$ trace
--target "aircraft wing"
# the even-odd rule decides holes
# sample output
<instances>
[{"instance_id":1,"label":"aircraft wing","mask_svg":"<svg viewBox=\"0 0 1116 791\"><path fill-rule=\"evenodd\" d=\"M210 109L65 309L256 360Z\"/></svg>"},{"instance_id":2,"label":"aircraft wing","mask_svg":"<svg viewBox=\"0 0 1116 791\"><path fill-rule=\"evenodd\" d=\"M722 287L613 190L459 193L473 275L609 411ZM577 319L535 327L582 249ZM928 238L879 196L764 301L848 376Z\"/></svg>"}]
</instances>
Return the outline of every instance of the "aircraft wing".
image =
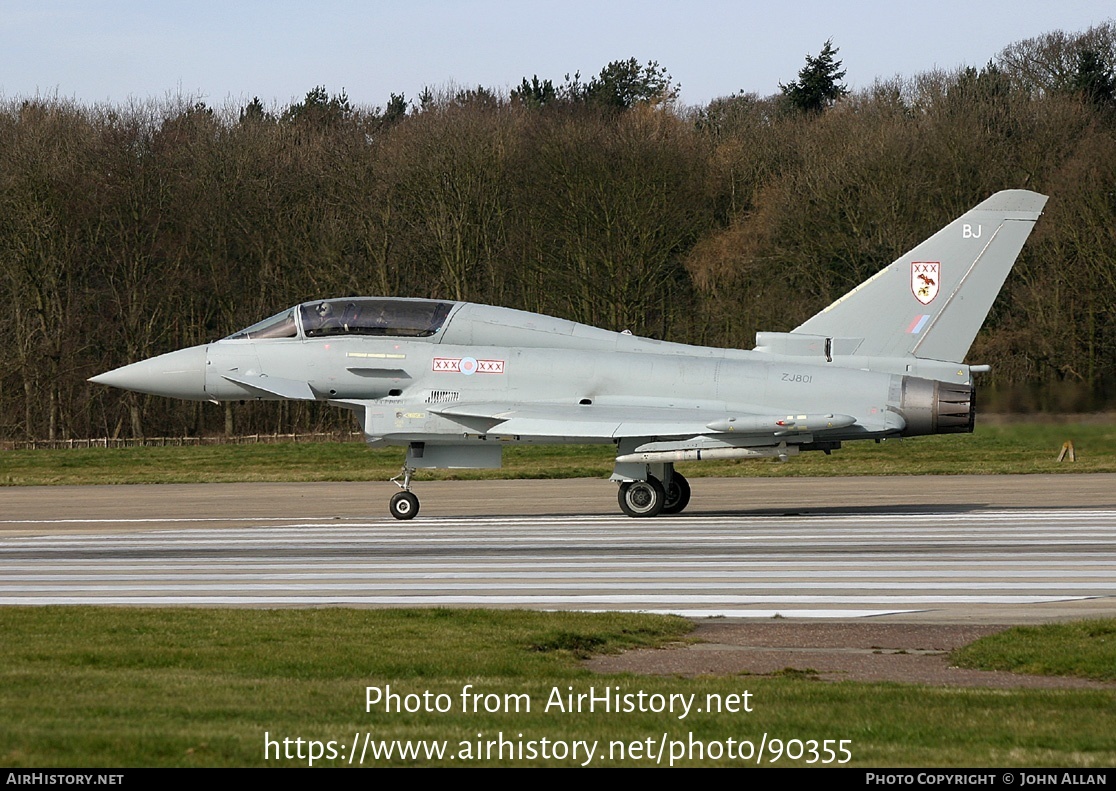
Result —
<instances>
[{"instance_id":1,"label":"aircraft wing","mask_svg":"<svg viewBox=\"0 0 1116 791\"><path fill-rule=\"evenodd\" d=\"M681 437L717 434L744 434L752 436L782 436L853 425L857 421L849 415L792 414L787 415L733 414L714 410L693 408L603 405L477 403L449 405L429 410L479 433L537 437L572 438Z\"/></svg>"}]
</instances>

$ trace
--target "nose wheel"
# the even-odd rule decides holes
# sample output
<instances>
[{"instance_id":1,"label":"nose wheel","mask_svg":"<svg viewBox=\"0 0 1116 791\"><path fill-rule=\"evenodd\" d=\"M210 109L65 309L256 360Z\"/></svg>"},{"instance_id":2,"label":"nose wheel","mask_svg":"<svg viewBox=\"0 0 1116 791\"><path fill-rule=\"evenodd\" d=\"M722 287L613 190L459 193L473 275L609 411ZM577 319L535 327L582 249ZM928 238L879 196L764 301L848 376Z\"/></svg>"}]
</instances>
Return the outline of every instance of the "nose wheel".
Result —
<instances>
[{"instance_id":1,"label":"nose wheel","mask_svg":"<svg viewBox=\"0 0 1116 791\"><path fill-rule=\"evenodd\" d=\"M419 512L419 500L410 490L414 468L404 466L402 472L390 480L402 490L392 497L389 503L389 510L392 516L399 520L406 520L413 519Z\"/></svg>"},{"instance_id":2,"label":"nose wheel","mask_svg":"<svg viewBox=\"0 0 1116 791\"><path fill-rule=\"evenodd\" d=\"M406 491L401 491L392 497L389 504L389 509L392 516L397 519L402 520L408 520L414 518L417 514L419 510L419 500L412 492Z\"/></svg>"}]
</instances>

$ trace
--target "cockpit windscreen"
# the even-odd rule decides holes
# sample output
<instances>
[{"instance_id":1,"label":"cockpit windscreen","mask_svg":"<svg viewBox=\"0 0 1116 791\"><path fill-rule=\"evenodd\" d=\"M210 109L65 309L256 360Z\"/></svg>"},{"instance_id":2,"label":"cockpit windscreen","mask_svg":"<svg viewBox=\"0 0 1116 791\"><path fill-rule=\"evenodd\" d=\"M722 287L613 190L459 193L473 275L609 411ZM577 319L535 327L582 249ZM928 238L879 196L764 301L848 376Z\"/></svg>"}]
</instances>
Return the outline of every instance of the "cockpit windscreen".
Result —
<instances>
[{"instance_id":1,"label":"cockpit windscreen","mask_svg":"<svg viewBox=\"0 0 1116 791\"><path fill-rule=\"evenodd\" d=\"M297 329L295 321L294 309L290 309L270 317L232 335L228 336L227 340L240 339L250 339L254 340L272 338L292 338L297 337Z\"/></svg>"},{"instance_id":2,"label":"cockpit windscreen","mask_svg":"<svg viewBox=\"0 0 1116 791\"><path fill-rule=\"evenodd\" d=\"M361 335L407 337L430 337L439 331L453 306L450 302L419 300L401 300L370 298L350 298L307 303L300 306L303 329L307 337L338 335Z\"/></svg>"}]
</instances>

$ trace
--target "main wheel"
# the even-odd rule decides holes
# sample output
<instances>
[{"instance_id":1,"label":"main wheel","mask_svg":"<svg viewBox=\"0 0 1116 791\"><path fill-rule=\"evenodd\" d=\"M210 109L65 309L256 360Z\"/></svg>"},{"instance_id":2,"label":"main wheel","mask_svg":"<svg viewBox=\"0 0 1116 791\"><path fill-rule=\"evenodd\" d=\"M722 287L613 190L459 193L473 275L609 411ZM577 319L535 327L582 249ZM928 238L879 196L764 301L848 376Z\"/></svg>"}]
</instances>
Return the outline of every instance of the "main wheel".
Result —
<instances>
[{"instance_id":1,"label":"main wheel","mask_svg":"<svg viewBox=\"0 0 1116 791\"><path fill-rule=\"evenodd\" d=\"M682 512L687 506L690 500L691 494L690 486L686 478L679 473L674 472L671 477L671 482L665 489L665 501L661 513L668 514L676 514Z\"/></svg>"},{"instance_id":2,"label":"main wheel","mask_svg":"<svg viewBox=\"0 0 1116 791\"><path fill-rule=\"evenodd\" d=\"M401 491L393 496L390 501L389 508L392 516L397 519L402 520L408 520L414 518L417 514L419 510L419 502L417 497L413 493L406 491Z\"/></svg>"},{"instance_id":3,"label":"main wheel","mask_svg":"<svg viewBox=\"0 0 1116 791\"><path fill-rule=\"evenodd\" d=\"M618 502L624 513L632 517L653 517L662 511L666 498L664 490L660 482L654 478L650 478L646 481L638 481L621 483L618 494Z\"/></svg>"}]
</instances>

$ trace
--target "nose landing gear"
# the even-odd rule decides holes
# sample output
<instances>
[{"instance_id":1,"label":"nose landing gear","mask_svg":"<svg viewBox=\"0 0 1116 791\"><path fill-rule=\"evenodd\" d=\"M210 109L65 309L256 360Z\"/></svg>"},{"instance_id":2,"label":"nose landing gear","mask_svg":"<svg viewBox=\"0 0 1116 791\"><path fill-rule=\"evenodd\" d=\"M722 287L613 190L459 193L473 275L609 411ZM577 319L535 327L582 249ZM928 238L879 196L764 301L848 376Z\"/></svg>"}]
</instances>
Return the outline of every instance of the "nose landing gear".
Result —
<instances>
[{"instance_id":1,"label":"nose landing gear","mask_svg":"<svg viewBox=\"0 0 1116 791\"><path fill-rule=\"evenodd\" d=\"M401 520L408 520L414 518L419 513L419 500L411 491L411 479L416 469L404 465L401 473L390 480L402 490L391 498L389 505L389 511L394 518Z\"/></svg>"}]
</instances>

